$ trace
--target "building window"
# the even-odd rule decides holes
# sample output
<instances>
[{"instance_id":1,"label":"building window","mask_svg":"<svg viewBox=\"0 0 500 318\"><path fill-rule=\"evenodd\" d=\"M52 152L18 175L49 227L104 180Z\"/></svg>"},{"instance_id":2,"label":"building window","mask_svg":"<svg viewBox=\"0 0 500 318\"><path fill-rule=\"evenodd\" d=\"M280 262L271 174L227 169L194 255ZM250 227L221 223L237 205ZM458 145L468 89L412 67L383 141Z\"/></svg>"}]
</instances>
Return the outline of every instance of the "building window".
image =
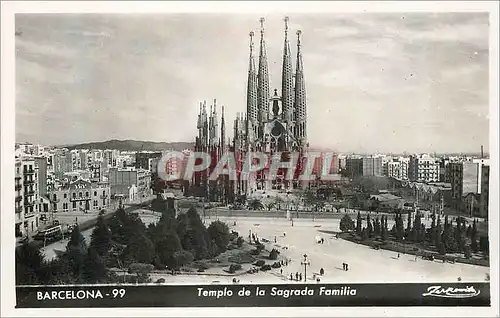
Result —
<instances>
[{"instance_id":1,"label":"building window","mask_svg":"<svg viewBox=\"0 0 500 318\"><path fill-rule=\"evenodd\" d=\"M76 200L76 193L74 193L72 195L74 200L75 198Z\"/></svg>"},{"instance_id":2,"label":"building window","mask_svg":"<svg viewBox=\"0 0 500 318\"><path fill-rule=\"evenodd\" d=\"M83 193L81 192L79 192L79 198L82 198L83 197Z\"/></svg>"},{"instance_id":3,"label":"building window","mask_svg":"<svg viewBox=\"0 0 500 318\"><path fill-rule=\"evenodd\" d=\"M98 201L96 200L93 201L93 206L96 207L97 207L98 203Z\"/></svg>"},{"instance_id":4,"label":"building window","mask_svg":"<svg viewBox=\"0 0 500 318\"><path fill-rule=\"evenodd\" d=\"M63 197L66 199L67 197L67 193L64 193Z\"/></svg>"},{"instance_id":5,"label":"building window","mask_svg":"<svg viewBox=\"0 0 500 318\"><path fill-rule=\"evenodd\" d=\"M74 200L72 205L73 209L76 209L76 203Z\"/></svg>"},{"instance_id":6,"label":"building window","mask_svg":"<svg viewBox=\"0 0 500 318\"><path fill-rule=\"evenodd\" d=\"M86 195L86 197L89 197L89 192L87 190Z\"/></svg>"},{"instance_id":7,"label":"building window","mask_svg":"<svg viewBox=\"0 0 500 318\"><path fill-rule=\"evenodd\" d=\"M53 194L53 200L56 201L57 199L57 198L56 194Z\"/></svg>"},{"instance_id":8,"label":"building window","mask_svg":"<svg viewBox=\"0 0 500 318\"><path fill-rule=\"evenodd\" d=\"M104 189L102 195L105 196L105 191Z\"/></svg>"},{"instance_id":9,"label":"building window","mask_svg":"<svg viewBox=\"0 0 500 318\"><path fill-rule=\"evenodd\" d=\"M97 191L94 191L94 196L97 196Z\"/></svg>"}]
</instances>

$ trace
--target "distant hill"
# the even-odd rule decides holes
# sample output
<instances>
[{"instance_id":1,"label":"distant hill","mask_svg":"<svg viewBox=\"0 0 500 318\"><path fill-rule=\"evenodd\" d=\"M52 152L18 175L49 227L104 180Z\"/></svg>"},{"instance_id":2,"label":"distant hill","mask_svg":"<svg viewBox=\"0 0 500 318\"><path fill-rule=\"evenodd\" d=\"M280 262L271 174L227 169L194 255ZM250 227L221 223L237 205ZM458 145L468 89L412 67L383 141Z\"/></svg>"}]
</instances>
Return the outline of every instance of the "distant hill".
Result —
<instances>
[{"instance_id":1,"label":"distant hill","mask_svg":"<svg viewBox=\"0 0 500 318\"><path fill-rule=\"evenodd\" d=\"M71 150L76 149L116 149L122 151L157 151L170 150L181 151L185 149L193 149L195 143L191 142L156 142L150 141L128 140L108 140L110 141L84 143L80 144L68 145L63 146Z\"/></svg>"}]
</instances>

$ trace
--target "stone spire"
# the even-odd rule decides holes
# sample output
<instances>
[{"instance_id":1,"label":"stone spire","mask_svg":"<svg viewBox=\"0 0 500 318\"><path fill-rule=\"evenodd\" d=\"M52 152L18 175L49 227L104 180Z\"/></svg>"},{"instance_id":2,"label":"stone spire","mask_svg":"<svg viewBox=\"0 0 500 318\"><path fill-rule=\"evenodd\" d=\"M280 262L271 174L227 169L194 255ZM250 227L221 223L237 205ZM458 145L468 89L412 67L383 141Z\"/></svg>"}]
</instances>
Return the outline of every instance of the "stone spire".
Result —
<instances>
[{"instance_id":1,"label":"stone spire","mask_svg":"<svg viewBox=\"0 0 500 318\"><path fill-rule=\"evenodd\" d=\"M293 75L291 53L290 47L288 39L288 24L289 18L285 16L285 35L283 56L282 73L282 109L283 119L288 122L292 121L293 113Z\"/></svg>"},{"instance_id":2,"label":"stone spire","mask_svg":"<svg viewBox=\"0 0 500 318\"><path fill-rule=\"evenodd\" d=\"M297 56L295 80L295 98L294 102L296 138L298 139L301 146L305 146L307 142L307 125L306 100L305 81L303 71L303 65L301 47L301 41L300 37L302 32L300 30L296 32L297 36Z\"/></svg>"},{"instance_id":3,"label":"stone spire","mask_svg":"<svg viewBox=\"0 0 500 318\"><path fill-rule=\"evenodd\" d=\"M224 110L224 106L222 106L222 108L221 113L222 111L221 118L221 132L220 142L221 140L220 149L220 155L223 155L225 152L225 141L226 143L225 137L226 139L225 131L225 127Z\"/></svg>"},{"instance_id":4,"label":"stone spire","mask_svg":"<svg viewBox=\"0 0 500 318\"><path fill-rule=\"evenodd\" d=\"M265 19L261 17L260 21L261 25L261 31L259 60L258 79L258 90L257 94L258 104L259 118L259 122L263 122L267 121L268 117L269 105L270 94L269 87L270 86L269 81L268 63L267 58L266 47L264 37L264 23Z\"/></svg>"},{"instance_id":5,"label":"stone spire","mask_svg":"<svg viewBox=\"0 0 500 318\"><path fill-rule=\"evenodd\" d=\"M247 113L249 120L253 121L253 123L257 123L258 117L257 89L257 73L255 65L255 62L253 54L253 45L254 47L253 39L254 33L253 31L249 33L250 39L250 49L249 66L248 75L247 98Z\"/></svg>"}]
</instances>

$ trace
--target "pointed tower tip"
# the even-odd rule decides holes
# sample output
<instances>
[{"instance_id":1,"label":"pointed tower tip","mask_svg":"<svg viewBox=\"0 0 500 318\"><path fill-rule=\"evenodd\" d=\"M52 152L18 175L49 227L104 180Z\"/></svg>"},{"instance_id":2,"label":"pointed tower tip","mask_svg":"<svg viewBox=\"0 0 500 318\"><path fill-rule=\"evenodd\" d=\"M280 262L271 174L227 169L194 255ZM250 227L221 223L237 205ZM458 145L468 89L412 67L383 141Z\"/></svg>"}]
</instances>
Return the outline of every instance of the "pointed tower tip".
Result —
<instances>
[{"instance_id":1,"label":"pointed tower tip","mask_svg":"<svg viewBox=\"0 0 500 318\"><path fill-rule=\"evenodd\" d=\"M264 29L265 31L264 26L265 19L266 18L262 17L259 19L261 27L261 32L262 36L264 33Z\"/></svg>"}]
</instances>

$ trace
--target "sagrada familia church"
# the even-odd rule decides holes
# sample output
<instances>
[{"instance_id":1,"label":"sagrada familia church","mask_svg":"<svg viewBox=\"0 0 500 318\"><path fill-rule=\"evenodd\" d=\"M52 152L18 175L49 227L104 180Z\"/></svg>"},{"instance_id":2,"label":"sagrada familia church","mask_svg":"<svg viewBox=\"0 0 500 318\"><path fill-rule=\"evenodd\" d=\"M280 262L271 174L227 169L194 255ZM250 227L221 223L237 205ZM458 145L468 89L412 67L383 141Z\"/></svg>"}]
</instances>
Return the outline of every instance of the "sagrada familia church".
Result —
<instances>
[{"instance_id":1,"label":"sagrada familia church","mask_svg":"<svg viewBox=\"0 0 500 318\"><path fill-rule=\"evenodd\" d=\"M251 178L241 178L241 168L248 152L262 152L271 155L279 152L283 154L283 161L287 160L286 154L299 154L296 172L300 172L303 163L301 159L307 151L308 146L307 135L307 112L306 95L301 46L301 30L296 31L296 49L295 72L293 68L292 55L289 38L288 16L285 21L283 57L282 62L282 80L281 90L275 89L271 93L264 27L264 18L260 19L260 34L258 64L256 64L254 46L254 32L250 32L250 45L246 103L246 112L237 114L233 128L234 132L232 140L226 140L226 126L223 106L219 128L216 100L214 100L208 113L206 102L201 103L197 122L198 134L196 138L194 151L210 153L213 166L223 154L229 151L235 153L238 181L229 180L228 176L221 176L217 181L209 181L208 176L214 166L201 173L195 175L190 186L198 196L204 196L211 201L219 201L232 202L237 196L246 196L257 190L286 190L302 186L295 178L289 181L284 179L284 171L280 171L273 181L266 177L268 169L264 169Z\"/></svg>"}]
</instances>

